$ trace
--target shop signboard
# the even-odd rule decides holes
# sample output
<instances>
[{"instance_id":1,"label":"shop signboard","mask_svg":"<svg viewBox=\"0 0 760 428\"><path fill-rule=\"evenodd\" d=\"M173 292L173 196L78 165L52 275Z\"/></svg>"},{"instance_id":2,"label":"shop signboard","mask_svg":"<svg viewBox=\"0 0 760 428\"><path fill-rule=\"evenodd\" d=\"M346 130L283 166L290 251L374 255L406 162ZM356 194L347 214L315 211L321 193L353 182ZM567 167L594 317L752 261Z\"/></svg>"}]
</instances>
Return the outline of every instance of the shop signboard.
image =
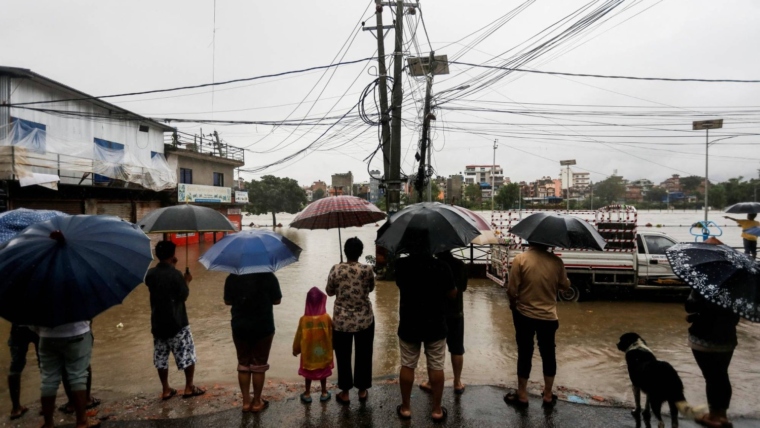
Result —
<instances>
[{"instance_id":1,"label":"shop signboard","mask_svg":"<svg viewBox=\"0 0 760 428\"><path fill-rule=\"evenodd\" d=\"M178 186L178 202L215 203L231 203L231 188L223 187L201 185L197 185L180 183Z\"/></svg>"},{"instance_id":2,"label":"shop signboard","mask_svg":"<svg viewBox=\"0 0 760 428\"><path fill-rule=\"evenodd\" d=\"M236 191L235 194L235 202L238 203L248 203L249 201L249 196L247 191Z\"/></svg>"}]
</instances>

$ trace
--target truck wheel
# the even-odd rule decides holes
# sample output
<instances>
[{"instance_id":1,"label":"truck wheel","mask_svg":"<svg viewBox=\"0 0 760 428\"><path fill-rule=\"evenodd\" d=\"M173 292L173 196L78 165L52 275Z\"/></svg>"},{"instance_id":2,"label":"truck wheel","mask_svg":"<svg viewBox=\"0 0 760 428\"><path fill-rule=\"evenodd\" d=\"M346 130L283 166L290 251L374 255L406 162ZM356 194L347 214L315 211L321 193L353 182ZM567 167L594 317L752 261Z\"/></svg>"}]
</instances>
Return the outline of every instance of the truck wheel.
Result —
<instances>
[{"instance_id":1,"label":"truck wheel","mask_svg":"<svg viewBox=\"0 0 760 428\"><path fill-rule=\"evenodd\" d=\"M571 285L570 289L564 290L558 292L558 299L561 301L574 302L578 302L581 297L581 293L579 289L575 285Z\"/></svg>"}]
</instances>

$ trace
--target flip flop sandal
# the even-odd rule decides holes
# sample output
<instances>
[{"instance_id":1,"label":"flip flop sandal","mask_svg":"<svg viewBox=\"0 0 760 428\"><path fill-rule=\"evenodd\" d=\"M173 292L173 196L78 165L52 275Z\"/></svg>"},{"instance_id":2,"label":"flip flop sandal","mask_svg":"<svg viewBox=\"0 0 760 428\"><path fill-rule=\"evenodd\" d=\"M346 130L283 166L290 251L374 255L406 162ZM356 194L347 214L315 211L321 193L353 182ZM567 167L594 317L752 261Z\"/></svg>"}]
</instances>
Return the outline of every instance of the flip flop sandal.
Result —
<instances>
[{"instance_id":1,"label":"flip flop sandal","mask_svg":"<svg viewBox=\"0 0 760 428\"><path fill-rule=\"evenodd\" d=\"M724 428L725 426L724 424L720 422L711 421L704 419L709 415L705 415L700 418L695 419L695 421L698 425L711 428Z\"/></svg>"},{"instance_id":2,"label":"flip flop sandal","mask_svg":"<svg viewBox=\"0 0 760 428\"><path fill-rule=\"evenodd\" d=\"M181 397L185 399L203 395L204 394L206 393L206 390L200 388L196 386L193 386L193 389L191 394L183 394Z\"/></svg>"},{"instance_id":3,"label":"flip flop sandal","mask_svg":"<svg viewBox=\"0 0 760 428\"><path fill-rule=\"evenodd\" d=\"M66 403L58 407L57 410L65 414L73 414L76 412L75 411L69 402Z\"/></svg>"},{"instance_id":4,"label":"flip flop sandal","mask_svg":"<svg viewBox=\"0 0 760 428\"><path fill-rule=\"evenodd\" d=\"M520 408L527 408L530 404L527 402L520 401L518 395L515 393L509 393L505 395L503 399L506 404L514 406Z\"/></svg>"},{"instance_id":5,"label":"flip flop sandal","mask_svg":"<svg viewBox=\"0 0 760 428\"><path fill-rule=\"evenodd\" d=\"M99 406L101 404L101 400L94 397L92 397L90 402L86 407L87 410L92 409Z\"/></svg>"},{"instance_id":6,"label":"flip flop sandal","mask_svg":"<svg viewBox=\"0 0 760 428\"><path fill-rule=\"evenodd\" d=\"M454 391L454 392L456 395L460 395L464 393L466 388L467 387L463 387L459 389L455 388Z\"/></svg>"},{"instance_id":7,"label":"flip flop sandal","mask_svg":"<svg viewBox=\"0 0 760 428\"><path fill-rule=\"evenodd\" d=\"M164 396L161 397L163 401L169 400L170 399L176 396L178 392L176 389L170 389L170 391L169 395L164 397ZM100 402L97 403L100 404Z\"/></svg>"},{"instance_id":8,"label":"flip flop sandal","mask_svg":"<svg viewBox=\"0 0 760 428\"><path fill-rule=\"evenodd\" d=\"M18 414L10 416L10 420L16 420L20 418L26 414L29 410L28 408L24 407L23 407Z\"/></svg>"},{"instance_id":9,"label":"flip flop sandal","mask_svg":"<svg viewBox=\"0 0 760 428\"><path fill-rule=\"evenodd\" d=\"M251 408L251 412L254 413L259 413L268 408L269 406L269 401L263 399L261 400L263 404L262 407L257 410L252 407Z\"/></svg>"},{"instance_id":10,"label":"flip flop sandal","mask_svg":"<svg viewBox=\"0 0 760 428\"><path fill-rule=\"evenodd\" d=\"M350 403L350 399L348 400L342 399L340 393L338 394L336 394L335 398L337 402L343 405L349 405Z\"/></svg>"},{"instance_id":11,"label":"flip flop sandal","mask_svg":"<svg viewBox=\"0 0 760 428\"><path fill-rule=\"evenodd\" d=\"M367 390L363 398L360 394L359 397L360 398L358 398L360 402L365 402L367 401L369 396L369 392Z\"/></svg>"},{"instance_id":12,"label":"flip flop sandal","mask_svg":"<svg viewBox=\"0 0 760 428\"><path fill-rule=\"evenodd\" d=\"M327 395L322 396L321 394L320 396L320 402L325 402L330 401L332 397L331 392L329 392L328 390Z\"/></svg>"},{"instance_id":13,"label":"flip flop sandal","mask_svg":"<svg viewBox=\"0 0 760 428\"><path fill-rule=\"evenodd\" d=\"M441 408L442 410L442 416L438 418L431 418L433 422L434 423L441 423L446 421L447 419L448 413L446 408L442 406Z\"/></svg>"},{"instance_id":14,"label":"flip flop sandal","mask_svg":"<svg viewBox=\"0 0 760 428\"><path fill-rule=\"evenodd\" d=\"M312 403L312 399L311 396L308 396L308 397L303 393L301 394L300 395L300 401L305 404L309 404Z\"/></svg>"},{"instance_id":15,"label":"flip flop sandal","mask_svg":"<svg viewBox=\"0 0 760 428\"><path fill-rule=\"evenodd\" d=\"M428 386L430 385L419 384L419 388L423 391L427 393L432 393L432 387Z\"/></svg>"},{"instance_id":16,"label":"flip flop sandal","mask_svg":"<svg viewBox=\"0 0 760 428\"><path fill-rule=\"evenodd\" d=\"M558 399L557 395L553 394L552 393L552 398L550 402L548 402L542 399L542 407L547 408L553 408L556 404Z\"/></svg>"},{"instance_id":17,"label":"flip flop sandal","mask_svg":"<svg viewBox=\"0 0 760 428\"><path fill-rule=\"evenodd\" d=\"M396 408L396 412L399 418L403 420L410 420L411 418L411 414L407 415L404 415L401 410L403 406L399 405Z\"/></svg>"}]
</instances>

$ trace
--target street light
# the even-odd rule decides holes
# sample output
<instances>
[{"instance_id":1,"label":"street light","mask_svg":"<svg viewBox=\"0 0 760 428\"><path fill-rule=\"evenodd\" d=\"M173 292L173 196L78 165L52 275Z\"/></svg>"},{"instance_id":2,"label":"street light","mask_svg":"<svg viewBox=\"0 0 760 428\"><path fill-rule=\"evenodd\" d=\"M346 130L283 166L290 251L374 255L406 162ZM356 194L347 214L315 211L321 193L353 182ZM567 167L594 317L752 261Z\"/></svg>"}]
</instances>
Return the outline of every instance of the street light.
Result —
<instances>
[{"instance_id":1,"label":"street light","mask_svg":"<svg viewBox=\"0 0 760 428\"><path fill-rule=\"evenodd\" d=\"M705 164L705 178L704 182L705 192L704 205L705 203L704 212L704 219L707 223L709 210L708 199L708 178L709 156L709 129L721 129L723 124L723 119L714 119L716 120L694 121L693 124L693 130L700 130L704 129L706 132L706 141Z\"/></svg>"}]
</instances>

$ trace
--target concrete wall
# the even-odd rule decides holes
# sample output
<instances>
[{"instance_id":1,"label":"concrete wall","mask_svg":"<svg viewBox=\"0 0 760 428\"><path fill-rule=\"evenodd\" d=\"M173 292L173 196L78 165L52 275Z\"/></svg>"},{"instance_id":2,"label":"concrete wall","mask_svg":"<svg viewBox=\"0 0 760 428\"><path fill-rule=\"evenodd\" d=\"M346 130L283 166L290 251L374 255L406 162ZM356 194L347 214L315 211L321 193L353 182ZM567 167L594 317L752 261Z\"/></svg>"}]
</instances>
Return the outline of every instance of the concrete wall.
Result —
<instances>
[{"instance_id":1,"label":"concrete wall","mask_svg":"<svg viewBox=\"0 0 760 428\"><path fill-rule=\"evenodd\" d=\"M176 169L178 183L181 179L180 168L187 168L192 170L193 178L193 184L214 186L213 175L214 171L224 175L224 187L228 187L232 188L235 186L234 177L234 169L239 166L237 162L231 161L206 154L190 153L182 151L169 151L167 159L170 166Z\"/></svg>"}]
</instances>

